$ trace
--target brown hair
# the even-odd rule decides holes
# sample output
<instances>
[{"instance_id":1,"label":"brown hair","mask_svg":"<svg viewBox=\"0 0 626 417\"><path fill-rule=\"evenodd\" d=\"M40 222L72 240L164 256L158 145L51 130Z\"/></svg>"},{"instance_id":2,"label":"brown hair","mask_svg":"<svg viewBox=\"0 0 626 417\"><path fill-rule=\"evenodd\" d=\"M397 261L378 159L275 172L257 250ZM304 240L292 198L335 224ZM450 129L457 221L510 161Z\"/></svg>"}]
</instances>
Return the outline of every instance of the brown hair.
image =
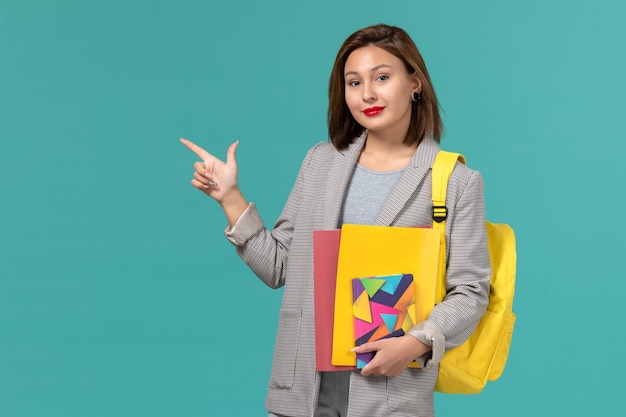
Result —
<instances>
[{"instance_id":1,"label":"brown hair","mask_svg":"<svg viewBox=\"0 0 626 417\"><path fill-rule=\"evenodd\" d=\"M379 47L399 58L404 64L409 74L416 74L421 82L421 100L412 102L412 117L404 143L410 145L420 142L424 136L431 134L438 144L444 127L439 114L439 104L423 59L417 47L410 37L403 29L383 24L363 28L349 36L338 51L329 81L328 129L330 140L339 151L348 147L365 129L353 117L345 101L345 85L344 74L345 64L350 54L356 49L371 45Z\"/></svg>"}]
</instances>

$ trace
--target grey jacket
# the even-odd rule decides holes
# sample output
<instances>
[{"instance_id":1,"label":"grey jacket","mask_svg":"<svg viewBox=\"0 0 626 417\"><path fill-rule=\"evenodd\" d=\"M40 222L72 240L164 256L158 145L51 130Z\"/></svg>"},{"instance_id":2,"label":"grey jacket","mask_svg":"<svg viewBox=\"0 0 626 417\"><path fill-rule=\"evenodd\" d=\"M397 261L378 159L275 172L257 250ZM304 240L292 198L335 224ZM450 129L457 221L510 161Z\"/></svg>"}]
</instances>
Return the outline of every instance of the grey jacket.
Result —
<instances>
[{"instance_id":1,"label":"grey jacket","mask_svg":"<svg viewBox=\"0 0 626 417\"><path fill-rule=\"evenodd\" d=\"M252 202L233 228L226 231L227 238L236 245L238 254L259 278L272 288L284 287L284 292L266 406L273 413L296 417L309 417L313 415L319 386L319 376L315 369L313 290L313 230L336 229L346 187L365 141L365 135L356 140L347 150L339 152L330 143L320 143L309 150L303 162L294 186L282 213L271 231L264 226ZM408 332L434 348L422 369L408 369L396 377L362 376L356 372L351 375L350 388L349 416L357 417L394 416L432 416L434 391L439 361L445 350L459 345L471 334L484 312L488 302L490 266L486 232L482 176L458 162L449 181L447 193L448 219L446 223L447 249L447 297L436 306L426 321ZM426 138L420 143L412 160L388 198L376 221L377 226L418 226L432 223L431 170L436 155L440 149L433 139Z\"/></svg>"}]
</instances>

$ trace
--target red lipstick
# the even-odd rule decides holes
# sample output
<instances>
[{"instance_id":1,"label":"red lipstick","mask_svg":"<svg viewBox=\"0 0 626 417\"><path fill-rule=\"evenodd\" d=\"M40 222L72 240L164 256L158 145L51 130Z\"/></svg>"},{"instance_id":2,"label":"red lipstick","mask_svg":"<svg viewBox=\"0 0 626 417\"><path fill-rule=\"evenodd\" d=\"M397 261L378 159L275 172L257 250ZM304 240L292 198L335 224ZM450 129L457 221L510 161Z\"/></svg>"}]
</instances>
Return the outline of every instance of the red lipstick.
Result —
<instances>
[{"instance_id":1,"label":"red lipstick","mask_svg":"<svg viewBox=\"0 0 626 417\"><path fill-rule=\"evenodd\" d=\"M373 107L363 110L363 112L364 114L369 117L377 115L381 113L384 109L384 107Z\"/></svg>"}]
</instances>

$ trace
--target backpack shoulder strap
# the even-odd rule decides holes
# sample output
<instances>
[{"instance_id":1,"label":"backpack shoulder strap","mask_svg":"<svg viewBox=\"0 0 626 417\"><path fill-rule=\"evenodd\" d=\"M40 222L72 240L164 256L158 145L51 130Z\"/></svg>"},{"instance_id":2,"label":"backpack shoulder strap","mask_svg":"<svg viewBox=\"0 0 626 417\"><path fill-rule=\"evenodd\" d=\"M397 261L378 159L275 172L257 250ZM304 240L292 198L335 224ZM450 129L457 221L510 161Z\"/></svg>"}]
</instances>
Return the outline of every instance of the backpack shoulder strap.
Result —
<instances>
[{"instance_id":1,"label":"backpack shoulder strap","mask_svg":"<svg viewBox=\"0 0 626 417\"><path fill-rule=\"evenodd\" d=\"M443 151L440 151L437 155L432 168L432 201L433 205L432 210L433 221L432 225L433 229L442 231L442 237L440 247L440 257L437 288L436 295L436 302L442 301L447 291L446 286L445 275L446 243L445 232L447 213L446 200L447 188L449 179L458 160L465 165L465 160L462 154Z\"/></svg>"}]
</instances>

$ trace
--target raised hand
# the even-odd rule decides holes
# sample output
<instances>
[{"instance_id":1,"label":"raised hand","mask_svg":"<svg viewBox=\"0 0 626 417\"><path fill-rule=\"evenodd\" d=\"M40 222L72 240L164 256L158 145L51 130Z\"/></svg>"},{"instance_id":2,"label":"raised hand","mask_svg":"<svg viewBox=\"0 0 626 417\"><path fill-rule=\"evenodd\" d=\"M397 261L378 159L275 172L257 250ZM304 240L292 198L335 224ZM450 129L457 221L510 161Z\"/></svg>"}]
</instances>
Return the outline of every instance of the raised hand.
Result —
<instances>
[{"instance_id":1,"label":"raised hand","mask_svg":"<svg viewBox=\"0 0 626 417\"><path fill-rule=\"evenodd\" d=\"M202 162L196 162L194 165L194 173L191 182L193 186L218 202L223 208L230 225L233 226L241 214L246 208L248 204L239 189L238 182L238 168L236 160L236 150L239 142L237 141L230 145L227 151L227 157L225 163L191 141L181 138L180 141L189 149L202 159Z\"/></svg>"},{"instance_id":2,"label":"raised hand","mask_svg":"<svg viewBox=\"0 0 626 417\"><path fill-rule=\"evenodd\" d=\"M238 141L230 145L227 152L227 159L225 163L191 141L181 138L180 141L189 149L204 161L194 163L194 170L195 170L191 184L209 196L220 202L232 191L238 189L238 181L237 183L238 170L236 160L236 150Z\"/></svg>"}]
</instances>

